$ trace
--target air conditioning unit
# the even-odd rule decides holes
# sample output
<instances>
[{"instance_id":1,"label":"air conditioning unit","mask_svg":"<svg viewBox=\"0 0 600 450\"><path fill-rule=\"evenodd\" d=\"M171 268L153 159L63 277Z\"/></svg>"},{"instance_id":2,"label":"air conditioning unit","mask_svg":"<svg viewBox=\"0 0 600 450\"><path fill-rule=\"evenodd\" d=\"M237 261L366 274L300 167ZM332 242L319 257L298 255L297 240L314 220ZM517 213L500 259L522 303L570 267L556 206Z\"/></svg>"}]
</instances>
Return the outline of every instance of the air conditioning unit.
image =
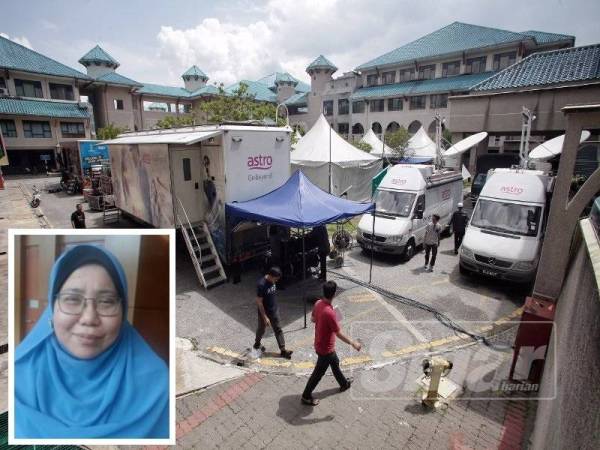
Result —
<instances>
[{"instance_id":1,"label":"air conditioning unit","mask_svg":"<svg viewBox=\"0 0 600 450\"><path fill-rule=\"evenodd\" d=\"M0 88L0 96L9 96L9 92L7 88Z\"/></svg>"}]
</instances>

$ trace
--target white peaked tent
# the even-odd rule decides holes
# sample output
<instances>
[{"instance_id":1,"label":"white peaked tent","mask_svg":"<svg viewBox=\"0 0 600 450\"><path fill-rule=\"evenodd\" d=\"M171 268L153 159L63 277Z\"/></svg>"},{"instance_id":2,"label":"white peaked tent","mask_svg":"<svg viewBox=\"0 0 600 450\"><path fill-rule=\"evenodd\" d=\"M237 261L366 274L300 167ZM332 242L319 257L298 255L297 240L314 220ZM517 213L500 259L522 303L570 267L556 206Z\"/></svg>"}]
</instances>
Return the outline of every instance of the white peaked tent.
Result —
<instances>
[{"instance_id":1,"label":"white peaked tent","mask_svg":"<svg viewBox=\"0 0 600 450\"><path fill-rule=\"evenodd\" d=\"M374 156L381 157L385 156L388 157L392 156L394 153L392 149L388 146L383 143L376 135L372 129L371 128L363 137L360 141L361 142L369 144L372 148L370 154Z\"/></svg>"},{"instance_id":2,"label":"white peaked tent","mask_svg":"<svg viewBox=\"0 0 600 450\"><path fill-rule=\"evenodd\" d=\"M434 141L429 137L422 126L409 140L406 150L406 156L411 157L425 157L436 158L436 145Z\"/></svg>"},{"instance_id":3,"label":"white peaked tent","mask_svg":"<svg viewBox=\"0 0 600 450\"><path fill-rule=\"evenodd\" d=\"M374 176L382 170L382 160L366 152L359 150L336 133L330 126L324 116L320 115L313 127L301 138L291 153L292 172L299 169L314 183L325 191L329 193L329 164L331 160L331 176L332 180L331 193L338 196L347 190L347 196L348 200L363 201L370 200L372 192L371 183Z\"/></svg>"}]
</instances>

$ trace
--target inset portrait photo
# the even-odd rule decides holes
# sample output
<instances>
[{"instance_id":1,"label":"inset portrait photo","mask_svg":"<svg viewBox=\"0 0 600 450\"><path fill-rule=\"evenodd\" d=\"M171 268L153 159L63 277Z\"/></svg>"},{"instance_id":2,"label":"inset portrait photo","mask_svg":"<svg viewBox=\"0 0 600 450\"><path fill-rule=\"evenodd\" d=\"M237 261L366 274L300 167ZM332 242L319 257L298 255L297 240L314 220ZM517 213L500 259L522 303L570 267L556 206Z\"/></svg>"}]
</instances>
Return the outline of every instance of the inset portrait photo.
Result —
<instances>
[{"instance_id":1,"label":"inset portrait photo","mask_svg":"<svg viewBox=\"0 0 600 450\"><path fill-rule=\"evenodd\" d=\"M174 444L175 313L174 306L174 230L76 230L9 230L9 444L68 444L97 445Z\"/></svg>"}]
</instances>

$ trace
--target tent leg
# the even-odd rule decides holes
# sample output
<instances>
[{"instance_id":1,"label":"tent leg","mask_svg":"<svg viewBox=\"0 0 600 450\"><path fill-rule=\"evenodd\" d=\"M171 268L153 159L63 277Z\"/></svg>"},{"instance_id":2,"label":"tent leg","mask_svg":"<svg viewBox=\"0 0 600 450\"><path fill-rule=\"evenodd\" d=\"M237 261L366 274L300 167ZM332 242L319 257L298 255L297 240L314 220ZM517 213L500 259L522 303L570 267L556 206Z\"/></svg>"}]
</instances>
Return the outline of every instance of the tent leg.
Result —
<instances>
[{"instance_id":1,"label":"tent leg","mask_svg":"<svg viewBox=\"0 0 600 450\"><path fill-rule=\"evenodd\" d=\"M373 259L374 249L375 229L375 219L376 203L375 205L375 209L373 212L372 230L371 239L371 252L370 259L369 280L369 284L371 284L372 278Z\"/></svg>"},{"instance_id":2,"label":"tent leg","mask_svg":"<svg viewBox=\"0 0 600 450\"><path fill-rule=\"evenodd\" d=\"M305 246L304 227L302 230L302 241L303 263L303 296L304 318L304 327L306 330L307 326L307 306L306 289L305 285L306 277L306 269L305 250Z\"/></svg>"}]
</instances>

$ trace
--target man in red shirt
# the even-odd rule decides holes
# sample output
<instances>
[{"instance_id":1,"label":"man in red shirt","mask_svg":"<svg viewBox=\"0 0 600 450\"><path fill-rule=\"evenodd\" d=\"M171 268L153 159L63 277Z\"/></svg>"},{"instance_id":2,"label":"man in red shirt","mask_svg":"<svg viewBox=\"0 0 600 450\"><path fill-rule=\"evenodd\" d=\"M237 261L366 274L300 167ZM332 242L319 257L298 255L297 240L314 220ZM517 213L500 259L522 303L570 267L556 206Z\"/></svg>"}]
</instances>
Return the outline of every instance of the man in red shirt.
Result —
<instances>
[{"instance_id":1,"label":"man in red shirt","mask_svg":"<svg viewBox=\"0 0 600 450\"><path fill-rule=\"evenodd\" d=\"M332 306L332 301L335 295L337 288L337 284L331 280L323 284L323 291L324 297L315 304L312 314L312 320L315 324L315 341L314 345L318 358L315 368L307 383L301 399L302 403L311 406L316 406L320 401L313 398L312 393L329 367L331 366L332 371L336 380L340 386L340 393L350 388L352 380L344 376L339 367L339 359L335 351L336 336L359 352L361 348L361 343L353 341L342 332L337 321L336 314Z\"/></svg>"}]
</instances>

